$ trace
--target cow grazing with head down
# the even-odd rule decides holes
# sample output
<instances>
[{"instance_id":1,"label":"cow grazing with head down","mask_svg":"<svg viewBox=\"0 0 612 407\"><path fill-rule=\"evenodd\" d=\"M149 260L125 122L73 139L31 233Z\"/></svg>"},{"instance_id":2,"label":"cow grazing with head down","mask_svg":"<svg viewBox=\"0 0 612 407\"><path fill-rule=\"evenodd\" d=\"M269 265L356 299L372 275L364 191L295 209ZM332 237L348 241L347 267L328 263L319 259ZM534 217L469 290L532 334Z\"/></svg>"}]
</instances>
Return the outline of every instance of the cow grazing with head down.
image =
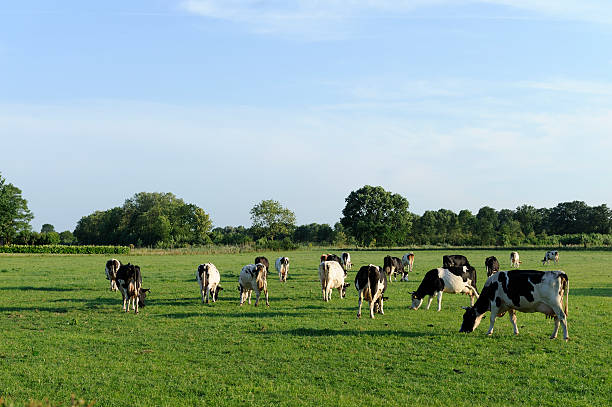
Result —
<instances>
[{"instance_id":1,"label":"cow grazing with head down","mask_svg":"<svg viewBox=\"0 0 612 407\"><path fill-rule=\"evenodd\" d=\"M287 257L280 257L276 259L275 263L275 267L279 275L279 278L280 282L286 282L289 269L289 258Z\"/></svg>"},{"instance_id":2,"label":"cow grazing with head down","mask_svg":"<svg viewBox=\"0 0 612 407\"><path fill-rule=\"evenodd\" d=\"M123 310L129 313L130 305L137 315L139 311L139 306L144 308L146 295L151 289L142 289L142 278L141 271L139 266L128 263L127 265L121 265L117 272L117 285L122 294L123 300Z\"/></svg>"},{"instance_id":3,"label":"cow grazing with head down","mask_svg":"<svg viewBox=\"0 0 612 407\"><path fill-rule=\"evenodd\" d=\"M510 257L510 266L518 268L522 262L521 263L520 258L518 252L511 252Z\"/></svg>"},{"instance_id":4,"label":"cow grazing with head down","mask_svg":"<svg viewBox=\"0 0 612 407\"><path fill-rule=\"evenodd\" d=\"M542 261L542 265L549 264L550 261L554 261L555 264L557 264L559 260L559 252L555 250L551 251L546 252L543 260Z\"/></svg>"},{"instance_id":5,"label":"cow grazing with head down","mask_svg":"<svg viewBox=\"0 0 612 407\"><path fill-rule=\"evenodd\" d=\"M270 269L269 263L268 259L264 256L259 256L255 258L254 264L258 264L259 263L263 264L266 268L266 272L268 272Z\"/></svg>"},{"instance_id":6,"label":"cow grazing with head down","mask_svg":"<svg viewBox=\"0 0 612 407\"><path fill-rule=\"evenodd\" d=\"M196 272L196 278L200 287L202 302L209 303L209 297L212 297L213 304L218 298L218 294L223 288L219 286L220 280L220 274L216 267L211 263L206 263L204 264L200 264Z\"/></svg>"},{"instance_id":7,"label":"cow grazing with head down","mask_svg":"<svg viewBox=\"0 0 612 407\"><path fill-rule=\"evenodd\" d=\"M265 296L266 306L269 306L267 283L267 269L265 265L261 263L245 265L242 269L239 278L240 306L243 306L244 301L248 299L248 303L251 304L251 295L252 291L255 291L256 297L255 306L258 306L260 295L263 292Z\"/></svg>"},{"instance_id":8,"label":"cow grazing with head down","mask_svg":"<svg viewBox=\"0 0 612 407\"><path fill-rule=\"evenodd\" d=\"M495 256L490 256L485 259L485 268L487 272L487 277L491 276L493 274L498 271L500 266L498 261Z\"/></svg>"},{"instance_id":9,"label":"cow grazing with head down","mask_svg":"<svg viewBox=\"0 0 612 407\"><path fill-rule=\"evenodd\" d=\"M451 293L462 293L470 296L470 303L474 304L474 297L478 298L479 295L476 289L476 270L470 266L463 266L459 267L454 267L433 269L427 272L417 290L412 293L412 304L411 309L417 310L421 306L425 296L429 294L429 300L426 308L429 309L434 296L438 297L438 312L441 308L442 295L444 292Z\"/></svg>"},{"instance_id":10,"label":"cow grazing with head down","mask_svg":"<svg viewBox=\"0 0 612 407\"><path fill-rule=\"evenodd\" d=\"M413 271L414 257L415 257L413 252L412 252L405 254L402 258L402 263L404 267L404 271L402 274L401 281L408 281L408 273ZM407 267L407 272L406 270Z\"/></svg>"},{"instance_id":11,"label":"cow grazing with head down","mask_svg":"<svg viewBox=\"0 0 612 407\"><path fill-rule=\"evenodd\" d=\"M386 256L383 260L383 270L386 274L390 283L393 276L397 282L397 274L401 273L404 274L404 266L402 262L399 258L390 256Z\"/></svg>"},{"instance_id":12,"label":"cow grazing with head down","mask_svg":"<svg viewBox=\"0 0 612 407\"><path fill-rule=\"evenodd\" d=\"M468 259L465 256L461 255L444 255L443 258L443 268L470 266Z\"/></svg>"},{"instance_id":13,"label":"cow grazing with head down","mask_svg":"<svg viewBox=\"0 0 612 407\"><path fill-rule=\"evenodd\" d=\"M512 270L508 271L499 271L488 278L479 298L473 306L466 307L460 331L468 333L474 331L480 323L487 311L491 312L489 329L487 335L492 335L496 318L508 312L514 332L518 336L518 328L516 322L516 311L525 312L540 312L555 319L555 325L550 339L557 338L559 324L563 326L564 340L568 340L567 316L568 308L569 285L568 276L562 271ZM564 293L566 297L563 302Z\"/></svg>"},{"instance_id":14,"label":"cow grazing with head down","mask_svg":"<svg viewBox=\"0 0 612 407\"><path fill-rule=\"evenodd\" d=\"M119 260L113 258L107 261L105 267L106 279L110 281L110 291L118 291L117 282L117 272L121 265Z\"/></svg>"},{"instance_id":15,"label":"cow grazing with head down","mask_svg":"<svg viewBox=\"0 0 612 407\"><path fill-rule=\"evenodd\" d=\"M351 285L345 282L345 274L343 268L335 261L325 261L319 264L319 275L323 296L323 300L327 302L331 299L333 289L338 289L340 298L344 298L346 294L346 288Z\"/></svg>"},{"instance_id":16,"label":"cow grazing with head down","mask_svg":"<svg viewBox=\"0 0 612 407\"><path fill-rule=\"evenodd\" d=\"M370 317L374 319L374 313L376 312L384 315L383 303L384 299L383 295L387 287L387 274L379 267L371 264L366 266L362 266L358 272L355 279L355 286L359 293L358 308L357 318L360 318L362 305L363 300L369 301L370 313Z\"/></svg>"},{"instance_id":17,"label":"cow grazing with head down","mask_svg":"<svg viewBox=\"0 0 612 407\"><path fill-rule=\"evenodd\" d=\"M351 257L349 253L347 252L343 252L341 255L341 261L342 261L341 265L343 266L344 270L350 270L352 267Z\"/></svg>"}]
</instances>

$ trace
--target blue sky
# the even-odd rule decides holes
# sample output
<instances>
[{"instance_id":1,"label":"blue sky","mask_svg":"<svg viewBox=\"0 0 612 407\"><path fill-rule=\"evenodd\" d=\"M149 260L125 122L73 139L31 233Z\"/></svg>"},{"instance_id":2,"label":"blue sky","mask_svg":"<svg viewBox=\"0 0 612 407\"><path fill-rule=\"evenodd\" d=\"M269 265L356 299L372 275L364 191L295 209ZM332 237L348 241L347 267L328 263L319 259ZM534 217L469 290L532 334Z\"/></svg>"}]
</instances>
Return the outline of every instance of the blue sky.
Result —
<instances>
[{"instance_id":1,"label":"blue sky","mask_svg":"<svg viewBox=\"0 0 612 407\"><path fill-rule=\"evenodd\" d=\"M250 224L249 210L263 199L276 199L296 213L298 223L335 223L340 218L346 195L365 184L380 185L407 198L414 213L441 208L476 211L483 206L512 209L523 204L549 208L563 201L584 200L590 205L611 204L612 96L612 4L608 1L472 0L354 0L250 1L228 0L57 2L25 0L0 4L0 173L21 189L34 215L33 228L49 222L59 230L73 230L80 217L119 205L136 192L170 192L207 210L216 226Z\"/></svg>"}]
</instances>

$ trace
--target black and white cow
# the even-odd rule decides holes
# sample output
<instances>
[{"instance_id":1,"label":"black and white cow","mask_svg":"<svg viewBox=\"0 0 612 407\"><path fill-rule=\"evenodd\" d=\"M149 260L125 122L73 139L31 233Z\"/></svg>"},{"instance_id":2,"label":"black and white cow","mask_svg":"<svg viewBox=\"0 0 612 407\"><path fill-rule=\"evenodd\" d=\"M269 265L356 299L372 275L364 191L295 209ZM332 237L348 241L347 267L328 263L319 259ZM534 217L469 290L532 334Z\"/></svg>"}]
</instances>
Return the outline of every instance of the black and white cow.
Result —
<instances>
[{"instance_id":1,"label":"black and white cow","mask_svg":"<svg viewBox=\"0 0 612 407\"><path fill-rule=\"evenodd\" d=\"M492 335L496 317L501 316L508 312L515 334L519 334L516 322L516 311L525 312L542 312L548 317L554 317L555 325L551 336L551 340L557 337L560 322L562 324L565 340L569 340L567 324L569 285L568 276L562 271L512 270L509 271L499 271L488 278L482 291L480 297L472 307L466 307L460 332L472 332L480 323L487 311L491 312L489 329L487 335ZM564 303L563 299L564 293L566 297Z\"/></svg>"},{"instance_id":2,"label":"black and white cow","mask_svg":"<svg viewBox=\"0 0 612 407\"><path fill-rule=\"evenodd\" d=\"M266 273L270 270L269 263L268 259L266 257L262 256L259 256L255 258L255 260L254 264L258 264L259 263L263 264L266 268Z\"/></svg>"},{"instance_id":3,"label":"black and white cow","mask_svg":"<svg viewBox=\"0 0 612 407\"><path fill-rule=\"evenodd\" d=\"M374 318L375 307L377 312L384 315L383 303L384 299L383 295L387 287L387 274L379 267L371 264L366 266L362 266L358 272L355 279L355 286L359 293L358 308L357 318L360 318L362 305L363 300L369 301L370 311L370 317Z\"/></svg>"},{"instance_id":4,"label":"black and white cow","mask_svg":"<svg viewBox=\"0 0 612 407\"><path fill-rule=\"evenodd\" d=\"M347 252L343 252L341 255L342 265L345 271L346 270L350 270L352 267L351 257L349 253Z\"/></svg>"},{"instance_id":5,"label":"black and white cow","mask_svg":"<svg viewBox=\"0 0 612 407\"><path fill-rule=\"evenodd\" d=\"M338 289L340 298L344 298L346 294L346 288L351 285L345 282L345 273L343 268L335 261L325 261L319 264L319 275L323 296L323 300L327 302L330 300L333 289Z\"/></svg>"},{"instance_id":6,"label":"black and white cow","mask_svg":"<svg viewBox=\"0 0 612 407\"><path fill-rule=\"evenodd\" d=\"M511 252L510 257L510 266L518 268L522 262L520 261L520 257L518 252Z\"/></svg>"},{"instance_id":7,"label":"black and white cow","mask_svg":"<svg viewBox=\"0 0 612 407\"><path fill-rule=\"evenodd\" d=\"M559 252L555 250L551 250L553 251L548 251L546 252L543 260L542 261L542 265L547 264L549 264L550 261L554 261L555 264L557 264L559 260Z\"/></svg>"},{"instance_id":8,"label":"black and white cow","mask_svg":"<svg viewBox=\"0 0 612 407\"><path fill-rule=\"evenodd\" d=\"M252 291L255 291L256 297L255 306L258 306L260 295L263 292L265 296L266 306L269 306L267 283L267 269L265 265L261 263L245 265L242 269L239 278L240 306L243 306L244 301L248 299L248 303L251 304L251 295Z\"/></svg>"},{"instance_id":9,"label":"black and white cow","mask_svg":"<svg viewBox=\"0 0 612 407\"><path fill-rule=\"evenodd\" d=\"M498 261L495 256L490 256L485 259L485 268L487 272L487 277L491 276L493 274L498 271L500 266Z\"/></svg>"},{"instance_id":10,"label":"black and white cow","mask_svg":"<svg viewBox=\"0 0 612 407\"><path fill-rule=\"evenodd\" d=\"M383 260L383 270L388 277L388 281L391 282L391 278L394 277L397 282L397 274L402 273L402 277L404 273L404 266L402 262L398 257L386 256Z\"/></svg>"},{"instance_id":11,"label":"black and white cow","mask_svg":"<svg viewBox=\"0 0 612 407\"><path fill-rule=\"evenodd\" d=\"M411 252L404 255L403 254L402 261L403 266L404 264L404 271L402 275L401 281L408 281L408 273L413 271L413 266L415 257L413 252ZM406 271L405 269L409 269Z\"/></svg>"},{"instance_id":12,"label":"black and white cow","mask_svg":"<svg viewBox=\"0 0 612 407\"><path fill-rule=\"evenodd\" d=\"M286 282L288 273L289 271L289 264L290 262L288 257L280 257L276 259L275 263L275 267L279 275L280 282Z\"/></svg>"},{"instance_id":13,"label":"black and white cow","mask_svg":"<svg viewBox=\"0 0 612 407\"><path fill-rule=\"evenodd\" d=\"M132 308L137 315L139 311L139 306L144 308L146 295L151 289L142 289L142 274L139 266L128 263L119 267L116 280L119 291L122 293L123 301L123 309L125 312L129 312L131 302Z\"/></svg>"},{"instance_id":14,"label":"black and white cow","mask_svg":"<svg viewBox=\"0 0 612 407\"><path fill-rule=\"evenodd\" d=\"M117 278L117 271L121 266L121 262L114 258L107 261L105 267L106 279L110 281L110 291L116 291L118 290L116 278Z\"/></svg>"},{"instance_id":15,"label":"black and white cow","mask_svg":"<svg viewBox=\"0 0 612 407\"><path fill-rule=\"evenodd\" d=\"M213 263L206 263L204 264L200 264L196 272L196 279L198 282L200 288L202 303L209 303L209 297L212 297L213 304L218 298L218 294L223 288L219 286L220 282L220 273Z\"/></svg>"},{"instance_id":16,"label":"black and white cow","mask_svg":"<svg viewBox=\"0 0 612 407\"><path fill-rule=\"evenodd\" d=\"M468 259L465 256L461 255L444 255L443 258L443 268L455 267L470 266Z\"/></svg>"},{"instance_id":17,"label":"black and white cow","mask_svg":"<svg viewBox=\"0 0 612 407\"><path fill-rule=\"evenodd\" d=\"M421 306L425 296L429 294L429 300L426 308L429 309L434 296L438 297L438 312L441 308L442 295L444 292L451 293L462 293L470 296L470 304L474 304L474 297L478 298L479 295L476 289L476 270L470 266L463 266L459 267L437 268L427 272L417 290L412 293L412 304L411 309L417 310Z\"/></svg>"}]
</instances>

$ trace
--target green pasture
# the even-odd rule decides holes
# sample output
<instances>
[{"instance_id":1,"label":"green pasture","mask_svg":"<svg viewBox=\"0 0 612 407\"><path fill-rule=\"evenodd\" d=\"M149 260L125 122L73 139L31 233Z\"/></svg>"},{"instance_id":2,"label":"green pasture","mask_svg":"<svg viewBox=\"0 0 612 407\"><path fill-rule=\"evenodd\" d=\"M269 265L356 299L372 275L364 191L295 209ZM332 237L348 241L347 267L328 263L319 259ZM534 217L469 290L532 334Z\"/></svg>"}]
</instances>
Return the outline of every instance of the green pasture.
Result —
<instances>
[{"instance_id":1,"label":"green pasture","mask_svg":"<svg viewBox=\"0 0 612 407\"><path fill-rule=\"evenodd\" d=\"M554 323L540 314L518 314L519 335L514 337L508 317L498 319L493 336L487 338L488 316L473 334L459 334L464 305L470 305L468 296L444 294L441 313L431 309L409 310L410 295L428 270L441 264L442 254L465 254L477 269L479 291L485 282L484 258L495 254L505 270L509 265L509 250L415 251L415 268L408 283L392 282L388 288L384 314L371 321L365 308L363 318L357 320L357 291L351 286L342 300L334 290L331 302L324 304L318 279L318 251L263 253L272 261L283 253L292 259L288 282L282 285L273 271L269 275L270 307L239 306L237 282L241 266L252 262L256 254L116 256L141 266L145 287L152 290L140 315L122 313L120 293L110 292L103 268L108 255L0 255L0 396L19 407L31 401L48 399L54 404L68 405L72 394L101 406L381 406L503 406L612 405L612 321L612 252L599 251L561 251L559 266L541 267L544 250L521 251L522 268L562 269L569 275L569 342L548 339ZM220 269L222 290L218 303L202 305L194 274L198 264L211 261ZM359 266L370 263L380 264L387 253L400 257L405 252L357 251L351 253L355 265L347 280L352 283Z\"/></svg>"}]
</instances>

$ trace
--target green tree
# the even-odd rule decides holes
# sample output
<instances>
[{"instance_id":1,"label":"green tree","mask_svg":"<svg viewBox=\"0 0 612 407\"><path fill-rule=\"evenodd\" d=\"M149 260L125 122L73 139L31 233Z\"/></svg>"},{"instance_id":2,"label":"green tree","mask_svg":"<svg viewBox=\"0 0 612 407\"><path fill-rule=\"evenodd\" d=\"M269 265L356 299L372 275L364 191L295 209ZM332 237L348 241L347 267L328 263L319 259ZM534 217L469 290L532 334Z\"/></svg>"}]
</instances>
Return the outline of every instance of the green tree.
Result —
<instances>
[{"instance_id":1,"label":"green tree","mask_svg":"<svg viewBox=\"0 0 612 407\"><path fill-rule=\"evenodd\" d=\"M76 238L74 237L73 233L67 230L60 233L59 234L60 240L60 244L65 245L71 245L75 243L76 242Z\"/></svg>"},{"instance_id":2,"label":"green tree","mask_svg":"<svg viewBox=\"0 0 612 407\"><path fill-rule=\"evenodd\" d=\"M342 212L343 216L340 221L350 234L362 245L368 245L374 241L380 246L391 246L407 242L412 222L412 214L408 211L409 205L408 200L398 194L393 194L385 190L381 186L374 187L367 185L355 191L352 191L346 199L346 205Z\"/></svg>"},{"instance_id":3,"label":"green tree","mask_svg":"<svg viewBox=\"0 0 612 407\"><path fill-rule=\"evenodd\" d=\"M11 243L20 232L31 230L30 222L33 217L27 205L27 200L22 197L22 191L11 183L7 183L0 173L0 244L4 244Z\"/></svg>"},{"instance_id":4,"label":"green tree","mask_svg":"<svg viewBox=\"0 0 612 407\"><path fill-rule=\"evenodd\" d=\"M283 238L292 235L295 228L296 218L294 213L290 210L282 206L278 201L272 200L263 200L252 208L250 212L253 225L253 230L258 239L263 237L269 240L273 240L276 238Z\"/></svg>"},{"instance_id":5,"label":"green tree","mask_svg":"<svg viewBox=\"0 0 612 407\"><path fill-rule=\"evenodd\" d=\"M55 232L54 226L50 224L43 224L41 228L41 233L44 233Z\"/></svg>"},{"instance_id":6,"label":"green tree","mask_svg":"<svg viewBox=\"0 0 612 407\"><path fill-rule=\"evenodd\" d=\"M499 223L497 212L491 207L486 206L481 208L476 216L477 222L477 233L481 244L486 245L490 245L495 244L496 240L497 233L496 233Z\"/></svg>"},{"instance_id":7,"label":"green tree","mask_svg":"<svg viewBox=\"0 0 612 407\"><path fill-rule=\"evenodd\" d=\"M528 205L523 205L516 208L514 215L515 220L519 222L522 232L526 236L530 235L533 233L537 233L541 232L543 219L542 217L542 213L532 206Z\"/></svg>"}]
</instances>

